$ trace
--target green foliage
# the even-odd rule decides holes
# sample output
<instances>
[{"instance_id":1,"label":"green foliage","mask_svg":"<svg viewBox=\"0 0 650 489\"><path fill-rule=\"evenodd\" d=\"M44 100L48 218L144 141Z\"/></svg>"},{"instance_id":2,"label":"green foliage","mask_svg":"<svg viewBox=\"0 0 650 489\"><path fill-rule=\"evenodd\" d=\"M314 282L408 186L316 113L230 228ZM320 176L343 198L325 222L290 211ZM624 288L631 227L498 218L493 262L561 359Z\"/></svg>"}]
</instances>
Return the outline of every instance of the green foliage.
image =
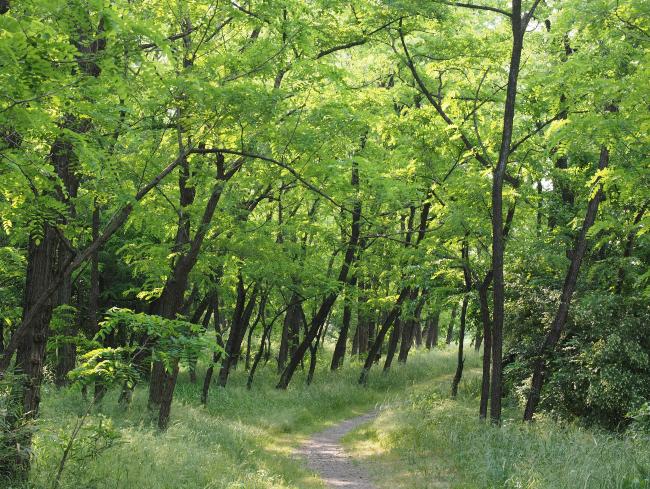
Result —
<instances>
[{"instance_id":1,"label":"green foliage","mask_svg":"<svg viewBox=\"0 0 650 489\"><path fill-rule=\"evenodd\" d=\"M104 339L110 334L119 330L145 338L145 344L138 348L153 348L153 359L163 362L166 369L172 370L175 362L180 361L188 362L198 357L201 352L208 348L214 351L222 351L219 346L215 344L203 335L203 330L201 326L180 319L172 320L163 318L159 316L142 313L136 313L128 309L120 308L112 308L107 312L105 320L100 323L100 329L96 336L97 341ZM88 358L91 364L103 369L102 363L106 354L114 358L122 356L125 350L101 349L90 352Z\"/></svg>"},{"instance_id":2,"label":"green foliage","mask_svg":"<svg viewBox=\"0 0 650 489\"><path fill-rule=\"evenodd\" d=\"M72 381L84 386L101 384L105 387L110 387L116 385L125 385L132 388L139 377L138 372L131 363L131 360L133 352L133 348L96 348L84 354L79 357L79 364L75 369L68 373L68 376Z\"/></svg>"}]
</instances>

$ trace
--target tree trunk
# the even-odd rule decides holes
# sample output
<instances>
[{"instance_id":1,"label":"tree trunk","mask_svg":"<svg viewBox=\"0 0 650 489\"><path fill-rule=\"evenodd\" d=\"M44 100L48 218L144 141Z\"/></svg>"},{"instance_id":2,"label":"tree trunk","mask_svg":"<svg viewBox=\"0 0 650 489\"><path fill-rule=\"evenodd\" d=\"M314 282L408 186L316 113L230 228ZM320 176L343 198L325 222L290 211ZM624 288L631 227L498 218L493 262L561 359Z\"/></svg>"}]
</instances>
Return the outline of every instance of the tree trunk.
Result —
<instances>
[{"instance_id":1,"label":"tree trunk","mask_svg":"<svg viewBox=\"0 0 650 489\"><path fill-rule=\"evenodd\" d=\"M546 359L554 350L560 338L568 316L571 300L577 284L577 280L580 269L587 247L587 233L594 223L596 219L600 202L605 197L600 183L599 188L595 195L589 201L585 218L579 234L576 240L571 262L566 274L560 301L554 320L534 363L531 385L524 414L524 421L532 421L536 409L540 399L542 387L547 370ZM605 147L601 148L598 170L603 171L609 164L609 150Z\"/></svg>"},{"instance_id":2,"label":"tree trunk","mask_svg":"<svg viewBox=\"0 0 650 489\"><path fill-rule=\"evenodd\" d=\"M440 313L438 312L428 319L428 323L425 346L429 350L436 347L438 339L439 329L439 319Z\"/></svg>"},{"instance_id":3,"label":"tree trunk","mask_svg":"<svg viewBox=\"0 0 650 489\"><path fill-rule=\"evenodd\" d=\"M302 301L300 295L294 290L290 299L289 306L285 314L279 351L278 356L278 371L282 372L286 366L288 358L294 354L300 340L300 327L304 313L302 309Z\"/></svg>"},{"instance_id":4,"label":"tree trunk","mask_svg":"<svg viewBox=\"0 0 650 489\"><path fill-rule=\"evenodd\" d=\"M222 320L219 307L219 299L216 293L213 293L211 298L212 302L213 320L215 332L215 338L217 345L221 350L224 346L222 335L223 330L221 320ZM206 371L203 384L201 396L201 402L203 405L207 404L208 394L214 370L214 366L219 362L221 354L222 353L214 351L212 362ZM222 269L217 275L217 280L221 277Z\"/></svg>"},{"instance_id":5,"label":"tree trunk","mask_svg":"<svg viewBox=\"0 0 650 489\"><path fill-rule=\"evenodd\" d=\"M462 377L464 362L464 347L465 331L466 315L468 303L468 297L466 294L462 302L460 319L458 348L457 367L452 383L451 392L451 397L453 398L457 397L458 387Z\"/></svg>"},{"instance_id":6,"label":"tree trunk","mask_svg":"<svg viewBox=\"0 0 650 489\"><path fill-rule=\"evenodd\" d=\"M332 371L336 370L342 366L344 361L347 343L348 333L350 325L352 312L351 307L351 301L349 297L346 297L344 307L342 325L335 347L330 368ZM356 277L353 277L350 284L351 289L356 285Z\"/></svg>"},{"instance_id":7,"label":"tree trunk","mask_svg":"<svg viewBox=\"0 0 650 489\"><path fill-rule=\"evenodd\" d=\"M389 339L383 371L386 372L391 368L393 359L399 343L400 339L403 335L403 329L400 318L399 316L394 319L393 328L389 337Z\"/></svg>"},{"instance_id":8,"label":"tree trunk","mask_svg":"<svg viewBox=\"0 0 650 489\"><path fill-rule=\"evenodd\" d=\"M415 322L413 333L414 331L414 342L416 347L421 347L423 342L423 334L421 322L419 319Z\"/></svg>"},{"instance_id":9,"label":"tree trunk","mask_svg":"<svg viewBox=\"0 0 650 489\"><path fill-rule=\"evenodd\" d=\"M462 252L463 266L463 270L465 286L465 293L462 304L460 320L458 353L457 366L456 372L452 383L451 396L453 398L457 397L458 387L462 377L464 362L464 346L466 323L466 318L469 296L472 289L472 279L469 264L469 248L466 236L463 246Z\"/></svg>"},{"instance_id":10,"label":"tree trunk","mask_svg":"<svg viewBox=\"0 0 650 489\"><path fill-rule=\"evenodd\" d=\"M225 351L217 382L219 386L225 387L232 368L236 367L241 351L242 342L246 333L258 293L258 285L256 284L249 298L248 303L246 303L246 291L244 287L243 276L239 274L237 289L237 301L231 325L230 333L226 344Z\"/></svg>"},{"instance_id":11,"label":"tree trunk","mask_svg":"<svg viewBox=\"0 0 650 489\"><path fill-rule=\"evenodd\" d=\"M43 376L43 366L45 359L46 347L52 310L51 302L42 308L33 321L31 326L18 345L15 364L15 374L19 377L14 386L16 392L14 396L19 404L10 418L8 434L12 428L22 422L37 418L40 402L40 389ZM34 303L49 286L53 278L57 239L55 230L46 224L42 235L38 240L33 237L29 239L23 317L27 315ZM12 477L26 478L30 465L31 430L21 430L18 440L2 441L11 450L22 448L16 454L16 464L0 468L0 473L12 474Z\"/></svg>"},{"instance_id":12,"label":"tree trunk","mask_svg":"<svg viewBox=\"0 0 650 489\"><path fill-rule=\"evenodd\" d=\"M454 305L451 314L450 319L447 330L446 339L446 345L450 345L452 343L453 339L453 333L455 320L457 312L457 305Z\"/></svg>"},{"instance_id":13,"label":"tree trunk","mask_svg":"<svg viewBox=\"0 0 650 489\"><path fill-rule=\"evenodd\" d=\"M531 13L522 20L522 9L521 0L513 0L512 5L511 25L512 29L512 47L503 120L502 137L497 164L493 172L492 199L492 260L493 284L492 362L490 412L492 422L500 425L501 417L501 406L503 389L502 374L503 327L504 321L504 248L503 223L503 187L512 140L519 70L525 30Z\"/></svg>"},{"instance_id":14,"label":"tree trunk","mask_svg":"<svg viewBox=\"0 0 650 489\"><path fill-rule=\"evenodd\" d=\"M367 308L367 296L365 291L369 288L365 281L360 283L360 292L358 300L357 315L357 334L355 337L358 346L356 352L359 355L363 355L367 353L368 349L370 334L371 315Z\"/></svg>"},{"instance_id":15,"label":"tree trunk","mask_svg":"<svg viewBox=\"0 0 650 489\"><path fill-rule=\"evenodd\" d=\"M482 372L481 393L479 413L480 419L486 419L487 417L490 389L490 385L492 342L492 331L489 307L488 294L488 289L492 279L492 275L490 271L478 288L480 311L483 330L483 338L484 346L482 364Z\"/></svg>"},{"instance_id":16,"label":"tree trunk","mask_svg":"<svg viewBox=\"0 0 650 489\"><path fill-rule=\"evenodd\" d=\"M376 336L370 348L360 375L358 383L366 386L370 370L381 349L385 337L390 327L397 318L401 310L401 308L405 300L411 295L411 291L410 287L405 287L400 293L394 306L386 316L383 323Z\"/></svg>"}]
</instances>

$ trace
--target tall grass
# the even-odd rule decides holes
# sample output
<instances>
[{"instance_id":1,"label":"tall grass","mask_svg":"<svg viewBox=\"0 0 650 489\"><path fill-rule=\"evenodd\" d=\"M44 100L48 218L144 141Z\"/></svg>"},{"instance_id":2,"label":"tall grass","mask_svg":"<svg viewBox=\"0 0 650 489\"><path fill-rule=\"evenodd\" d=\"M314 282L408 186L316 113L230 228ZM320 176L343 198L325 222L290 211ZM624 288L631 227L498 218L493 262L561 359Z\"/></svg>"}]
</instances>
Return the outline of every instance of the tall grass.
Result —
<instances>
[{"instance_id":1,"label":"tall grass","mask_svg":"<svg viewBox=\"0 0 650 489\"><path fill-rule=\"evenodd\" d=\"M160 434L146 405L146 386L137 387L130 410L124 411L117 405L117 392L109 392L98 409L93 410L76 452L63 473L60 488L117 489L242 488L317 488L322 487L292 455L292 448L310 433L339 420L368 410L377 405L393 403L415 389L424 389L433 378L452 372L454 367L453 352L415 353L406 365L395 365L390 373L383 375L377 366L366 389L357 385L360 364L348 362L340 372L329 373L325 354L312 386L305 386L305 372L299 372L287 392L276 390L277 373L271 363L260 370L251 391L245 388L246 374L242 369L234 372L226 389L212 387L207 407L200 406L200 383L191 384L185 373L181 373L173 406L171 423L167 432ZM60 390L46 385L40 424L34 447L36 458L30 484L35 488L49 488L65 443L77 418L87 406L78 390ZM103 438L113 435L117 436L110 444Z\"/></svg>"},{"instance_id":2,"label":"tall grass","mask_svg":"<svg viewBox=\"0 0 650 489\"><path fill-rule=\"evenodd\" d=\"M531 425L520 422L520 410L511 405L505 412L506 419L500 428L477 420L478 373L472 371L462 386L458 400L449 400L447 384L438 382L429 392L411 395L408 402L384 411L372 425L349 437L348 443L362 459L364 455L374 463L384 465L382 487L418 489L430 488L477 489L650 489L650 441L649 437L617 435L587 429L571 424L562 424L549 419L542 419ZM393 470L385 469L392 464Z\"/></svg>"}]
</instances>

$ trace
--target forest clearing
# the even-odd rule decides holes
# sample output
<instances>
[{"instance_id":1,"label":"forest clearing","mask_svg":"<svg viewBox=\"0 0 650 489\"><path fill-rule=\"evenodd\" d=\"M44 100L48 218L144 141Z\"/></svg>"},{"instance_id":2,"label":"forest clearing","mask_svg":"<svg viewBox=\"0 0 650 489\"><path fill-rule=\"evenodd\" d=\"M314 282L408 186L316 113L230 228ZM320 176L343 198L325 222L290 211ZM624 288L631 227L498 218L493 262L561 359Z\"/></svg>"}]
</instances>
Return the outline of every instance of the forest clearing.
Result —
<instances>
[{"instance_id":1,"label":"forest clearing","mask_svg":"<svg viewBox=\"0 0 650 489\"><path fill-rule=\"evenodd\" d=\"M413 489L650 489L650 0L0 0L0 489L282 488Z\"/></svg>"}]
</instances>

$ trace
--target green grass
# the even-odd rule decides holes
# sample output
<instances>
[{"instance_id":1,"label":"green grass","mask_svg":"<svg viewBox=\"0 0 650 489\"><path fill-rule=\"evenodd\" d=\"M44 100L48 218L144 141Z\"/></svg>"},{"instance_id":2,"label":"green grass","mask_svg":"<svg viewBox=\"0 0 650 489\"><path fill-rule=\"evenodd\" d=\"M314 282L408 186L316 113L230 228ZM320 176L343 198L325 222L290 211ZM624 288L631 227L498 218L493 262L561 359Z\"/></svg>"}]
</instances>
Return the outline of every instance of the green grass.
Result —
<instances>
[{"instance_id":1,"label":"green grass","mask_svg":"<svg viewBox=\"0 0 650 489\"><path fill-rule=\"evenodd\" d=\"M457 400L448 399L448 382L441 378L429 392L415 392L406 402L383 411L376 421L347 436L346 443L357 459L381 469L372 471L381 475L380 487L388 489L416 489L433 488L466 489L650 489L650 439L612 434L585 429L571 424L561 424L545 418L529 426L520 422L521 410L509 405L505 411L505 421L501 429L477 420L478 369L468 372Z\"/></svg>"},{"instance_id":2,"label":"green grass","mask_svg":"<svg viewBox=\"0 0 650 489\"><path fill-rule=\"evenodd\" d=\"M388 375L382 375L378 366L373 370L368 388L361 388L356 383L360 367L357 362L347 364L340 372L330 373L327 368L328 354L324 355L312 386L305 386L303 372L298 372L287 392L274 389L277 378L274 365L261 369L251 392L245 388L246 373L241 369L235 372L226 389L212 387L208 407L199 404L201 375L196 385L190 383L183 371L180 376L168 431L160 434L146 406L146 391L144 386L136 390L131 408L125 412L117 406L117 392L110 392L89 418L74 458L66 465L60 488L110 488L165 489L192 488L217 489L295 488L314 489L323 487L291 454L293 448L309 434L337 421L368 411L377 405L394 403L415 389L425 391L433 378L450 373L454 367L454 351L414 354L406 365L396 365ZM34 446L36 458L30 484L37 489L50 488L64 446L77 418L87 406L78 390L58 390L48 385L44 389L41 418ZM118 438L113 445L96 456L92 454L97 432L102 430L117 434Z\"/></svg>"},{"instance_id":3,"label":"green grass","mask_svg":"<svg viewBox=\"0 0 650 489\"><path fill-rule=\"evenodd\" d=\"M479 357L470 352L458 399L448 399L451 377L455 368L455 351L445 350L429 353L417 352L405 366L396 363L389 375L382 375L379 368L373 370L368 388L360 388L356 383L360 365L348 363L339 373L329 373L325 354L312 386L304 386L304 372L299 372L288 391L276 391L277 372L271 363L259 373L252 391L245 389L246 372L236 371L226 389L213 388L207 408L198 403L200 384L192 385L183 371L178 384L169 431L160 434L146 405L145 387L137 388L131 408L125 412L117 406L117 392L109 392L100 408L92 412L73 459L65 466L60 489L177 489L181 488L224 489L290 488L323 489L321 483L292 456L292 449L310 434L334 423L381 405L381 414L375 421L348 435L346 442L356 458L370 466L382 489L444 489L650 489L646 481L650 464L650 443L649 438L617 436L545 420L528 427L519 422L520 410L510 404L506 406L504 427L496 428L477 420ZM77 389L58 391L49 385L44 388L44 400L35 445L36 460L30 483L36 489L49 489L68 436L86 405ZM94 457L91 450L104 439L92 437L102 430L119 435L113 445Z\"/></svg>"}]
</instances>

